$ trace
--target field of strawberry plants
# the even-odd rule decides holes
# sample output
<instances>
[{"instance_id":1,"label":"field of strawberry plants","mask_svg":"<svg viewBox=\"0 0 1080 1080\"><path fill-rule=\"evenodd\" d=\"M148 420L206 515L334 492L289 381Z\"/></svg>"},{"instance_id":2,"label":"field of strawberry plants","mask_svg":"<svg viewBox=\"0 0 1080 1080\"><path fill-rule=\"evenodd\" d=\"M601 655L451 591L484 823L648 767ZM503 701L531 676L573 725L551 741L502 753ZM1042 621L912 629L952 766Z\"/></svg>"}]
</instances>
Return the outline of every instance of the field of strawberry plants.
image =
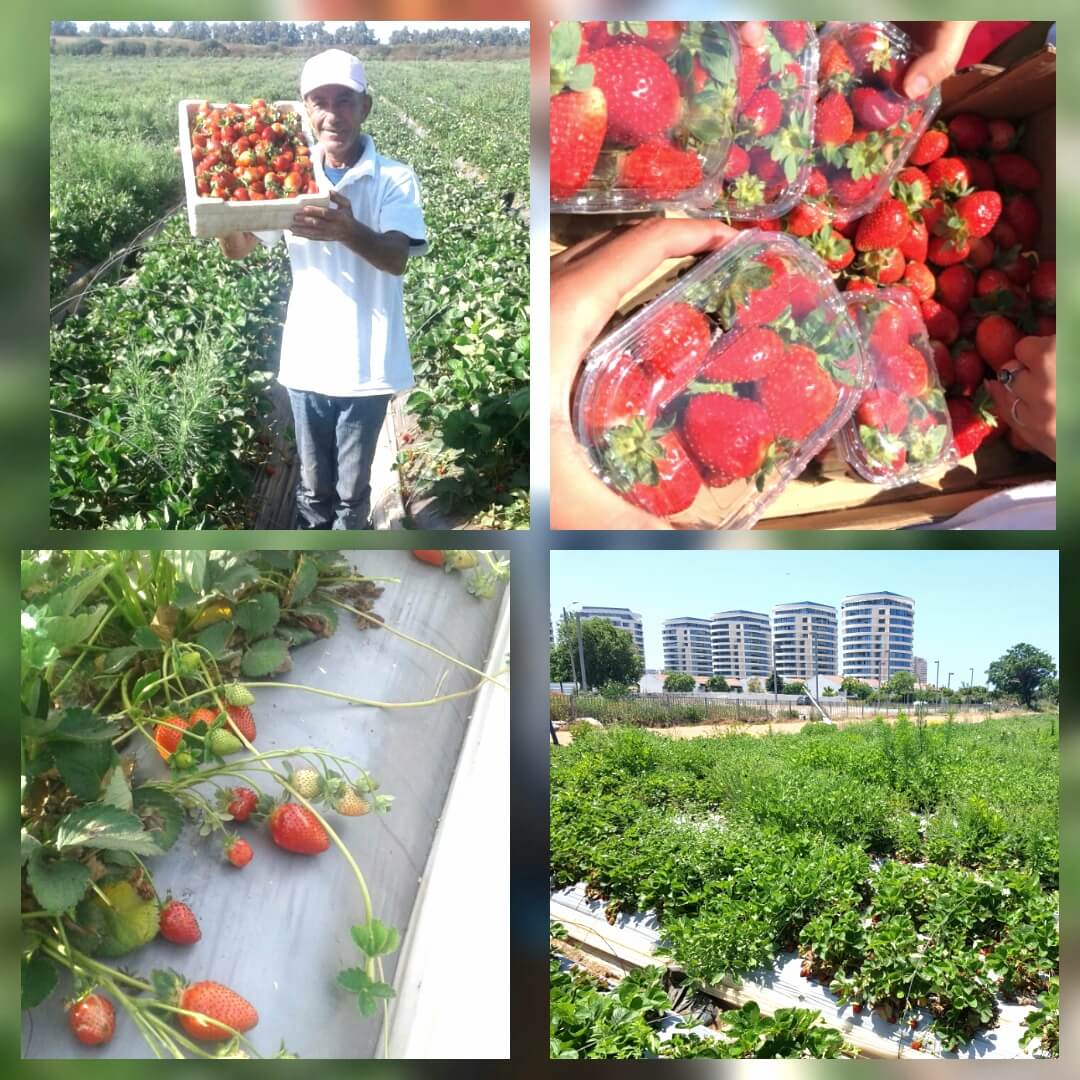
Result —
<instances>
[{"instance_id":1,"label":"field of strawberry plants","mask_svg":"<svg viewBox=\"0 0 1080 1080\"><path fill-rule=\"evenodd\" d=\"M161 59L52 57L50 272L52 302L57 304L70 283L128 244L138 249L134 271L123 283L101 281L83 295L78 310L52 331L51 521L56 528L244 528L253 516L248 493L267 453L258 439L291 278L284 249L255 253L236 267L220 256L216 243L191 240L182 214L169 218L155 235L143 237L182 197L176 142L176 101L190 95L237 101L296 97L299 61L291 58ZM431 253L410 263L405 282L406 316L418 385L406 402L415 430L398 458L406 493L435 494L443 508L474 525L519 528L528 523L528 224L528 66L515 62L381 62L368 68L376 104L367 127L381 151L409 162L419 175Z\"/></svg>"},{"instance_id":2,"label":"field of strawberry plants","mask_svg":"<svg viewBox=\"0 0 1080 1080\"><path fill-rule=\"evenodd\" d=\"M480 552L484 567L445 572L396 552L366 553L364 574L351 553L44 552L23 553L21 709L22 995L25 1057L73 1057L87 1044L113 1057L373 1056L388 1046L401 940L421 906L417 886L456 766L475 693L487 683L506 684L483 672L506 561ZM420 792L415 786L416 738L433 752ZM460 658L426 643L443 639L452 614ZM290 988L306 985L302 1010ZM271 881L277 904L263 910ZM393 804L393 829L381 823Z\"/></svg>"},{"instance_id":3,"label":"field of strawberry plants","mask_svg":"<svg viewBox=\"0 0 1080 1080\"><path fill-rule=\"evenodd\" d=\"M1026 1050L1037 1055L1057 1054L1058 888L1058 718L1044 716L922 727L903 720L893 726L878 721L838 730L816 725L797 735L745 736L675 741L632 727L580 731L571 746L552 749L551 870L553 889L583 886L613 921L620 913L653 912L659 920L660 949L700 987L770 969L783 952L801 956L801 978L833 994L837 1021L871 1010L891 1028L897 1046L954 1052L994 1028L1005 1005L1023 1007Z\"/></svg>"}]
</instances>

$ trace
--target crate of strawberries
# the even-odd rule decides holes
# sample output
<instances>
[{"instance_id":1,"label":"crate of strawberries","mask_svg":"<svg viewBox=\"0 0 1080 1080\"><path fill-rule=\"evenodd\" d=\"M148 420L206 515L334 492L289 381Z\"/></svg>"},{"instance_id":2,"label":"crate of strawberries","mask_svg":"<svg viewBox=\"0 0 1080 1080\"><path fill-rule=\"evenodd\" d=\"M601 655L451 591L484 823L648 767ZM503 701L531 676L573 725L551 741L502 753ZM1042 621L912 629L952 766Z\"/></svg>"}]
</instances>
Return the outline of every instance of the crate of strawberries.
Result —
<instances>
[{"instance_id":1,"label":"crate of strawberries","mask_svg":"<svg viewBox=\"0 0 1080 1080\"><path fill-rule=\"evenodd\" d=\"M314 167L311 152L314 140L301 102L255 100L248 105L183 99L179 103L179 132L190 229L193 237L213 237L239 231L286 229L299 208L306 205L329 206L328 182Z\"/></svg>"}]
</instances>

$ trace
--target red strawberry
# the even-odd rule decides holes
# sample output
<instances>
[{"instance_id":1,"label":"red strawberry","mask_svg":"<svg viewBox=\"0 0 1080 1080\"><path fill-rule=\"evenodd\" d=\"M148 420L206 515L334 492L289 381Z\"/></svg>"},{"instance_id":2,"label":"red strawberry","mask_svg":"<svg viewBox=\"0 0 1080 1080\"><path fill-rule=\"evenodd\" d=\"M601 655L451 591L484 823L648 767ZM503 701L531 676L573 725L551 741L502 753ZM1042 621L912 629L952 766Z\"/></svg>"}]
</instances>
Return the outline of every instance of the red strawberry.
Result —
<instances>
[{"instance_id":1,"label":"red strawberry","mask_svg":"<svg viewBox=\"0 0 1080 1080\"><path fill-rule=\"evenodd\" d=\"M691 396L683 416L683 439L687 449L710 480L730 482L737 479L751 476L760 469L774 440L774 434L768 414L763 406L756 402L720 393Z\"/></svg>"},{"instance_id":2,"label":"red strawberry","mask_svg":"<svg viewBox=\"0 0 1080 1080\"><path fill-rule=\"evenodd\" d=\"M898 352L881 358L878 364L877 373L880 382L898 394L914 397L922 395L927 390L929 375L927 363L921 352L913 346L905 344Z\"/></svg>"},{"instance_id":3,"label":"red strawberry","mask_svg":"<svg viewBox=\"0 0 1080 1080\"><path fill-rule=\"evenodd\" d=\"M1035 267L1034 256L1021 253L1017 246L999 253L996 262L1014 284L1021 286L1027 285L1033 275Z\"/></svg>"},{"instance_id":4,"label":"red strawberry","mask_svg":"<svg viewBox=\"0 0 1080 1080\"><path fill-rule=\"evenodd\" d=\"M696 152L663 142L650 142L637 147L623 158L620 169L620 183L625 187L639 189L654 199L668 199L700 183L702 176L701 162Z\"/></svg>"},{"instance_id":5,"label":"red strawberry","mask_svg":"<svg viewBox=\"0 0 1080 1080\"><path fill-rule=\"evenodd\" d=\"M849 292L869 292L873 293L877 291L877 284L868 278L864 277L849 277L844 286L844 291Z\"/></svg>"},{"instance_id":6,"label":"red strawberry","mask_svg":"<svg viewBox=\"0 0 1080 1080\"><path fill-rule=\"evenodd\" d=\"M1056 333L1056 316L1045 313L1039 313L1036 318L1036 336L1054 336Z\"/></svg>"},{"instance_id":7,"label":"red strawberry","mask_svg":"<svg viewBox=\"0 0 1080 1080\"><path fill-rule=\"evenodd\" d=\"M323 826L311 811L298 803L280 803L269 815L268 824L272 840L277 846L294 853L312 855L326 851L329 845L329 839Z\"/></svg>"},{"instance_id":8,"label":"red strawberry","mask_svg":"<svg viewBox=\"0 0 1080 1080\"><path fill-rule=\"evenodd\" d=\"M999 246L1011 247L1013 243L1019 243L1024 250L1032 249L1037 242L1041 225L1041 215L1035 204L1027 195L1017 194L1008 198L1004 203L1003 212L1004 219L1015 231L1015 239L1010 243L999 242Z\"/></svg>"},{"instance_id":9,"label":"red strawberry","mask_svg":"<svg viewBox=\"0 0 1080 1080\"><path fill-rule=\"evenodd\" d=\"M186 729L191 727L195 721L191 717L187 719L174 715L164 718L165 722L157 725L154 730L154 740L157 746L159 754L164 758L168 758L176 749L183 735L183 731L176 730L176 727Z\"/></svg>"},{"instance_id":10,"label":"red strawberry","mask_svg":"<svg viewBox=\"0 0 1080 1080\"><path fill-rule=\"evenodd\" d=\"M789 301L789 291L783 284L788 271L784 260L774 255L762 254L754 262L768 269L767 284L748 290L744 308L738 313L738 319L741 325L745 326L766 324L772 322L782 314Z\"/></svg>"},{"instance_id":11,"label":"red strawberry","mask_svg":"<svg viewBox=\"0 0 1080 1080\"><path fill-rule=\"evenodd\" d=\"M866 252L861 256L860 263L864 271L880 285L890 285L899 281L903 276L906 266L906 261L898 248L887 248L876 251Z\"/></svg>"},{"instance_id":12,"label":"red strawberry","mask_svg":"<svg viewBox=\"0 0 1080 1080\"><path fill-rule=\"evenodd\" d=\"M976 237L971 240L968 261L973 269L980 270L990 265L993 260L995 245L989 237Z\"/></svg>"},{"instance_id":13,"label":"red strawberry","mask_svg":"<svg viewBox=\"0 0 1080 1080\"><path fill-rule=\"evenodd\" d=\"M820 288L814 280L800 274L789 274L784 278L781 287L786 290L792 317L796 319L801 319L820 304L821 300Z\"/></svg>"},{"instance_id":14,"label":"red strawberry","mask_svg":"<svg viewBox=\"0 0 1080 1080\"><path fill-rule=\"evenodd\" d=\"M869 338L869 345L874 356L879 361L885 357L898 353L907 345L910 332L907 315L898 304L889 303L882 306L874 319Z\"/></svg>"},{"instance_id":15,"label":"red strawberry","mask_svg":"<svg viewBox=\"0 0 1080 1080\"><path fill-rule=\"evenodd\" d=\"M1041 262L1032 276L1029 286L1029 290L1033 299L1044 305L1053 306L1056 301L1056 262L1052 260Z\"/></svg>"},{"instance_id":16,"label":"red strawberry","mask_svg":"<svg viewBox=\"0 0 1080 1080\"><path fill-rule=\"evenodd\" d=\"M627 427L614 429L607 434L604 458L605 467L615 489L631 502L654 515L664 517L678 513L692 504L701 486L701 477L675 432L668 431L656 437L647 431L639 418Z\"/></svg>"},{"instance_id":17,"label":"red strawberry","mask_svg":"<svg viewBox=\"0 0 1080 1080\"><path fill-rule=\"evenodd\" d=\"M933 357L934 367L941 385L946 388L950 387L955 380L955 369L952 356L947 346L944 342L935 339L930 341Z\"/></svg>"},{"instance_id":18,"label":"red strawberry","mask_svg":"<svg viewBox=\"0 0 1080 1080\"><path fill-rule=\"evenodd\" d=\"M1016 136L1016 129L1010 121L1001 119L991 119L988 124L989 140L989 148L994 151L1002 151L1011 149L1015 142Z\"/></svg>"},{"instance_id":19,"label":"red strawberry","mask_svg":"<svg viewBox=\"0 0 1080 1080\"><path fill-rule=\"evenodd\" d=\"M817 168L813 168L810 173L805 191L807 198L819 198L825 195L828 190L828 181L823 172Z\"/></svg>"},{"instance_id":20,"label":"red strawberry","mask_svg":"<svg viewBox=\"0 0 1080 1080\"><path fill-rule=\"evenodd\" d=\"M849 83L853 75L854 69L852 62L841 41L834 37L822 42L819 70L819 81L823 84L827 83L832 87L841 88Z\"/></svg>"},{"instance_id":21,"label":"red strawberry","mask_svg":"<svg viewBox=\"0 0 1080 1080\"><path fill-rule=\"evenodd\" d=\"M957 316L952 310L932 298L923 302L921 306L921 313L929 336L942 341L947 345L952 344L957 338L959 334L959 322Z\"/></svg>"},{"instance_id":22,"label":"red strawberry","mask_svg":"<svg viewBox=\"0 0 1080 1080\"><path fill-rule=\"evenodd\" d=\"M442 551L437 549L426 549L422 550L414 550L411 552L414 558L422 562L439 567L443 566L444 560Z\"/></svg>"},{"instance_id":23,"label":"red strawberry","mask_svg":"<svg viewBox=\"0 0 1080 1080\"><path fill-rule=\"evenodd\" d=\"M764 53L748 48L740 51L740 57L738 79L738 102L741 107L750 100L758 86L768 78L768 58Z\"/></svg>"},{"instance_id":24,"label":"red strawberry","mask_svg":"<svg viewBox=\"0 0 1080 1080\"><path fill-rule=\"evenodd\" d=\"M709 78L708 73L701 63L698 57L694 55L690 73L683 81L683 89L687 98L702 92Z\"/></svg>"},{"instance_id":25,"label":"red strawberry","mask_svg":"<svg viewBox=\"0 0 1080 1080\"><path fill-rule=\"evenodd\" d=\"M947 399L946 403L952 424L954 446L959 457L963 458L975 452L987 439L999 432L998 421L986 390L982 388L973 400L964 397Z\"/></svg>"},{"instance_id":26,"label":"red strawberry","mask_svg":"<svg viewBox=\"0 0 1080 1080\"><path fill-rule=\"evenodd\" d=\"M115 1013L111 1002L101 994L89 993L82 997L70 1007L68 1014L68 1024L76 1039L82 1044L92 1046L104 1045L110 1041L115 1031Z\"/></svg>"},{"instance_id":27,"label":"red strawberry","mask_svg":"<svg viewBox=\"0 0 1080 1080\"><path fill-rule=\"evenodd\" d=\"M247 865L253 857L253 852L247 841L233 835L226 840L224 852L227 859L235 868L241 868Z\"/></svg>"},{"instance_id":28,"label":"red strawberry","mask_svg":"<svg viewBox=\"0 0 1080 1080\"><path fill-rule=\"evenodd\" d=\"M890 92L863 87L851 91L851 106L855 117L863 127L873 131L878 131L890 128L900 120L903 115L905 107L903 101Z\"/></svg>"},{"instance_id":29,"label":"red strawberry","mask_svg":"<svg viewBox=\"0 0 1080 1080\"><path fill-rule=\"evenodd\" d=\"M896 393L884 387L876 387L865 392L862 397L856 413L856 420L860 424L895 435L901 434L908 424L908 410L906 404Z\"/></svg>"},{"instance_id":30,"label":"red strawberry","mask_svg":"<svg viewBox=\"0 0 1080 1080\"><path fill-rule=\"evenodd\" d=\"M558 94L550 99L550 193L553 198L567 197L580 190L587 182L595 167L607 131L607 109L603 93L598 88L593 87L580 92L572 91Z\"/></svg>"},{"instance_id":31,"label":"red strawberry","mask_svg":"<svg viewBox=\"0 0 1080 1080\"><path fill-rule=\"evenodd\" d=\"M180 1026L193 1038L205 1041L222 1041L233 1037L231 1029L244 1033L258 1024L258 1013L246 999L224 985L211 981L202 981L182 989L178 1003L179 1007L190 1012L200 1013L210 1019L201 1019L183 1014L178 1015Z\"/></svg>"},{"instance_id":32,"label":"red strawberry","mask_svg":"<svg viewBox=\"0 0 1080 1080\"><path fill-rule=\"evenodd\" d=\"M640 364L627 352L609 359L597 374L589 392L589 399L584 403L582 424L585 441L594 445L599 442L605 430L626 422L635 416L641 415L650 426L655 418L657 409L653 384Z\"/></svg>"},{"instance_id":33,"label":"red strawberry","mask_svg":"<svg viewBox=\"0 0 1080 1080\"><path fill-rule=\"evenodd\" d=\"M852 112L844 96L838 92L832 92L821 99L818 103L815 118L814 138L818 146L832 145L837 146L846 143L851 137L854 125Z\"/></svg>"},{"instance_id":34,"label":"red strawberry","mask_svg":"<svg viewBox=\"0 0 1080 1080\"><path fill-rule=\"evenodd\" d=\"M934 275L924 263L916 261L908 261L906 265L902 280L907 285L912 288L920 300L928 300L933 296L936 286Z\"/></svg>"},{"instance_id":35,"label":"red strawberry","mask_svg":"<svg viewBox=\"0 0 1080 1080\"><path fill-rule=\"evenodd\" d=\"M977 189L991 190L997 187L997 181L989 164L986 160L976 157L961 157L968 172L971 186Z\"/></svg>"},{"instance_id":36,"label":"red strawberry","mask_svg":"<svg viewBox=\"0 0 1080 1080\"><path fill-rule=\"evenodd\" d=\"M898 173L892 184L892 194L903 202L911 214L920 209L932 196L932 185L930 179L922 169L909 165Z\"/></svg>"},{"instance_id":37,"label":"red strawberry","mask_svg":"<svg viewBox=\"0 0 1080 1080\"><path fill-rule=\"evenodd\" d=\"M635 44L621 44L602 49L589 56L594 72L593 85L602 92L607 105L608 139L621 145L634 146L668 135L678 120L681 98L677 79L665 61L649 48Z\"/></svg>"},{"instance_id":38,"label":"red strawberry","mask_svg":"<svg viewBox=\"0 0 1080 1080\"><path fill-rule=\"evenodd\" d=\"M755 136L761 138L772 133L779 126L783 111L781 99L775 90L765 88L755 91L741 112L742 119L746 120Z\"/></svg>"},{"instance_id":39,"label":"red strawberry","mask_svg":"<svg viewBox=\"0 0 1080 1080\"><path fill-rule=\"evenodd\" d=\"M996 223L1002 211L1002 197L995 191L977 191L971 194L957 199L953 209L965 224L967 237L983 237L989 234Z\"/></svg>"},{"instance_id":40,"label":"red strawberry","mask_svg":"<svg viewBox=\"0 0 1080 1080\"><path fill-rule=\"evenodd\" d=\"M823 259L830 270L837 271L844 269L853 261L855 253L851 242L831 228L816 235L813 245L815 251Z\"/></svg>"},{"instance_id":41,"label":"red strawberry","mask_svg":"<svg viewBox=\"0 0 1080 1080\"><path fill-rule=\"evenodd\" d=\"M948 149L948 137L943 131L936 129L929 129L919 138L908 160L914 165L925 166L942 157Z\"/></svg>"},{"instance_id":42,"label":"red strawberry","mask_svg":"<svg viewBox=\"0 0 1080 1080\"><path fill-rule=\"evenodd\" d=\"M878 179L875 175L864 176L855 180L848 171L844 170L831 178L830 187L832 192L842 206L847 207L854 206L864 200L873 191Z\"/></svg>"},{"instance_id":43,"label":"red strawberry","mask_svg":"<svg viewBox=\"0 0 1080 1080\"><path fill-rule=\"evenodd\" d=\"M986 367L979 353L971 347L959 348L953 359L954 370L955 374L954 383L955 390L959 395L967 397L973 395L981 384L986 374Z\"/></svg>"},{"instance_id":44,"label":"red strawberry","mask_svg":"<svg viewBox=\"0 0 1080 1080\"><path fill-rule=\"evenodd\" d=\"M963 261L967 258L970 250L970 242L965 238L955 238L936 234L929 237L927 257L928 261L938 266L950 266Z\"/></svg>"},{"instance_id":45,"label":"red strawberry","mask_svg":"<svg viewBox=\"0 0 1080 1080\"><path fill-rule=\"evenodd\" d=\"M227 811L235 821L246 822L257 804L258 798L254 790L246 787L238 787L231 790L231 798L227 805Z\"/></svg>"},{"instance_id":46,"label":"red strawberry","mask_svg":"<svg viewBox=\"0 0 1080 1080\"><path fill-rule=\"evenodd\" d=\"M591 49L596 50L615 44L631 43L645 46L663 57L669 56L678 48L685 24L678 21L656 21L650 20L644 23L645 33L638 33L641 23L592 21L582 24Z\"/></svg>"},{"instance_id":47,"label":"red strawberry","mask_svg":"<svg viewBox=\"0 0 1080 1080\"><path fill-rule=\"evenodd\" d=\"M253 716L248 706L226 705L227 725L249 742L254 742L256 735L256 728Z\"/></svg>"},{"instance_id":48,"label":"red strawberry","mask_svg":"<svg viewBox=\"0 0 1080 1080\"><path fill-rule=\"evenodd\" d=\"M698 308L686 303L676 302L665 307L649 322L642 332L634 349L641 360L644 374L665 381L664 392L660 395L666 402L682 390L698 371L708 355L711 337L711 323ZM651 418L647 418L647 426L651 426Z\"/></svg>"},{"instance_id":49,"label":"red strawberry","mask_svg":"<svg viewBox=\"0 0 1080 1080\"><path fill-rule=\"evenodd\" d=\"M939 274L937 282L938 292L942 303L958 315L962 314L969 305L975 289L975 278L971 270L962 265L954 265L946 268Z\"/></svg>"},{"instance_id":50,"label":"red strawberry","mask_svg":"<svg viewBox=\"0 0 1080 1080\"><path fill-rule=\"evenodd\" d=\"M1009 290L1012 282L1004 272L995 268L983 269L976 280L975 293L979 296L986 296L1002 290Z\"/></svg>"},{"instance_id":51,"label":"red strawberry","mask_svg":"<svg viewBox=\"0 0 1080 1080\"><path fill-rule=\"evenodd\" d=\"M944 200L940 197L934 197L921 209L921 216L928 233L933 233L946 214L947 209Z\"/></svg>"},{"instance_id":52,"label":"red strawberry","mask_svg":"<svg viewBox=\"0 0 1080 1080\"><path fill-rule=\"evenodd\" d=\"M177 900L168 900L161 910L159 916L159 931L165 939L175 944L188 945L193 944L201 939L201 932L195 915L187 905Z\"/></svg>"},{"instance_id":53,"label":"red strawberry","mask_svg":"<svg viewBox=\"0 0 1080 1080\"><path fill-rule=\"evenodd\" d=\"M787 215L786 226L788 232L796 236L808 236L817 232L829 222L829 215L825 208L818 204L806 202L800 202Z\"/></svg>"},{"instance_id":54,"label":"red strawberry","mask_svg":"<svg viewBox=\"0 0 1080 1080\"><path fill-rule=\"evenodd\" d=\"M1037 167L1026 158L1018 154L1006 152L994 155L989 159L998 183L1025 191L1036 191L1041 186L1041 174Z\"/></svg>"},{"instance_id":55,"label":"red strawberry","mask_svg":"<svg viewBox=\"0 0 1080 1080\"><path fill-rule=\"evenodd\" d=\"M989 140L990 132L988 124L982 117L972 113L960 113L953 117L948 123L949 134L956 148L962 151L971 152L979 149Z\"/></svg>"},{"instance_id":56,"label":"red strawberry","mask_svg":"<svg viewBox=\"0 0 1080 1080\"><path fill-rule=\"evenodd\" d=\"M788 349L781 362L759 386L759 397L771 420L777 437L797 440L804 439L827 419L837 401L837 389L831 378L818 361L817 354L807 346L793 345Z\"/></svg>"},{"instance_id":57,"label":"red strawberry","mask_svg":"<svg viewBox=\"0 0 1080 1080\"><path fill-rule=\"evenodd\" d=\"M723 174L725 179L734 179L744 174L750 166L750 157L746 150L732 142L730 146Z\"/></svg>"},{"instance_id":58,"label":"red strawberry","mask_svg":"<svg viewBox=\"0 0 1080 1080\"><path fill-rule=\"evenodd\" d=\"M899 200L887 195L873 210L861 219L855 237L855 246L860 252L899 247L910 229L910 221L905 207Z\"/></svg>"},{"instance_id":59,"label":"red strawberry","mask_svg":"<svg viewBox=\"0 0 1080 1080\"><path fill-rule=\"evenodd\" d=\"M927 227L920 215L912 218L910 231L900 245L900 251L907 260L921 263L925 263L927 257L929 236Z\"/></svg>"},{"instance_id":60,"label":"red strawberry","mask_svg":"<svg viewBox=\"0 0 1080 1080\"><path fill-rule=\"evenodd\" d=\"M892 47L888 38L871 25L864 25L850 32L845 39L845 46L858 74L862 75L880 71L886 68L892 56Z\"/></svg>"},{"instance_id":61,"label":"red strawberry","mask_svg":"<svg viewBox=\"0 0 1080 1080\"><path fill-rule=\"evenodd\" d=\"M975 345L980 355L996 373L1006 362L1013 358L1016 344L1023 335L1012 321L1000 314L991 314L982 319L978 325L975 336Z\"/></svg>"},{"instance_id":62,"label":"red strawberry","mask_svg":"<svg viewBox=\"0 0 1080 1080\"><path fill-rule=\"evenodd\" d=\"M805 46L807 39L807 23L802 21L775 21L769 23L770 28L783 48L791 53L800 53Z\"/></svg>"},{"instance_id":63,"label":"red strawberry","mask_svg":"<svg viewBox=\"0 0 1080 1080\"><path fill-rule=\"evenodd\" d=\"M959 195L970 186L970 179L966 167L961 159L954 157L945 157L930 162L926 168L926 172L933 186L935 193L941 195Z\"/></svg>"},{"instance_id":64,"label":"red strawberry","mask_svg":"<svg viewBox=\"0 0 1080 1080\"><path fill-rule=\"evenodd\" d=\"M704 382L717 383L755 381L763 378L772 373L784 357L784 342L775 332L761 326L754 326L747 330L726 336L721 339L699 373L699 379Z\"/></svg>"}]
</instances>

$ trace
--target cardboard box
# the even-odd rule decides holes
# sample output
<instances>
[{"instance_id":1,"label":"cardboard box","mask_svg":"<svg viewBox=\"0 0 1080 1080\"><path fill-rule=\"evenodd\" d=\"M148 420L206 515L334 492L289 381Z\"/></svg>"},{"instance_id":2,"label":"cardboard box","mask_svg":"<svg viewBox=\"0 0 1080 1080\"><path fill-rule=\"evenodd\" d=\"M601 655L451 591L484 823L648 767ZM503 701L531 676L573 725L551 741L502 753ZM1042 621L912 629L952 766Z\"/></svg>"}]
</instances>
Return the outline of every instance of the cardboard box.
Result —
<instances>
[{"instance_id":1,"label":"cardboard box","mask_svg":"<svg viewBox=\"0 0 1080 1080\"><path fill-rule=\"evenodd\" d=\"M189 224L192 237L209 238L243 231L274 230L288 228L297 211L305 205L326 207L330 205L327 180L317 167L315 171L321 194L315 195L306 194L290 198L251 202L236 202L198 195L195 183L195 168L191 153L191 135L193 119L202 101L195 99L183 99L178 104L179 144L182 158ZM314 139L303 103L298 101L275 101L274 107L297 112L301 117L305 139L314 148ZM213 104L212 108L224 108L225 104Z\"/></svg>"},{"instance_id":2,"label":"cardboard box","mask_svg":"<svg viewBox=\"0 0 1080 1080\"><path fill-rule=\"evenodd\" d=\"M834 449L791 482L769 507L755 529L895 529L944 520L997 490L1054 478L1054 464L1040 455L1016 452L1000 439L947 470L901 488L883 489L850 473ZM1047 44L1014 60L1007 68L981 63L951 77L942 86L943 102L939 120L967 111L1025 122L1021 151L1039 166L1044 184L1034 197L1042 216L1039 255L1053 260L1056 253L1056 48ZM644 215L551 216L552 254L601 232ZM670 286L696 259L669 260L624 298L616 313L613 326Z\"/></svg>"}]
</instances>

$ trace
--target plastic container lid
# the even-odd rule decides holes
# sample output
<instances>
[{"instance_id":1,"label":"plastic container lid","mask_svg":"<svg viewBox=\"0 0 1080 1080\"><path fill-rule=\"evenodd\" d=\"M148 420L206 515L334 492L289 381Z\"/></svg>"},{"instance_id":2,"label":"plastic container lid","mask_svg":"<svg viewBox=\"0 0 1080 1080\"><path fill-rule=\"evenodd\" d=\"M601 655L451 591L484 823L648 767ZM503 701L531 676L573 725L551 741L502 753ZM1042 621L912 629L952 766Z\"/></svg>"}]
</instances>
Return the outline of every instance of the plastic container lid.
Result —
<instances>
[{"instance_id":1,"label":"plastic container lid","mask_svg":"<svg viewBox=\"0 0 1080 1080\"><path fill-rule=\"evenodd\" d=\"M902 93L903 78L912 59L922 52L899 28L888 22L829 22L819 36L818 100L814 125L815 167L823 171L829 186L824 198L838 223L865 215L884 195L941 106L941 94L936 87L917 102Z\"/></svg>"},{"instance_id":2,"label":"plastic container lid","mask_svg":"<svg viewBox=\"0 0 1080 1080\"><path fill-rule=\"evenodd\" d=\"M813 166L813 131L819 57L818 40L810 21L776 21L767 23L762 43L756 50L742 45L737 83L738 111L729 152L722 172L713 181L707 202L688 209L696 217L703 209L711 216L756 221L779 218L800 200Z\"/></svg>"},{"instance_id":3,"label":"plastic container lid","mask_svg":"<svg viewBox=\"0 0 1080 1080\"><path fill-rule=\"evenodd\" d=\"M736 121L739 47L735 23L722 22L642 21L638 22L570 21L555 23L551 31L551 210L566 212L642 211L707 204L714 183L723 171Z\"/></svg>"},{"instance_id":4,"label":"plastic container lid","mask_svg":"<svg viewBox=\"0 0 1080 1080\"><path fill-rule=\"evenodd\" d=\"M594 347L579 377L573 409L575 431L599 477L627 500L681 528L750 528L769 504L848 421L865 387L866 356L858 333L824 263L801 243L783 234L754 230L743 232Z\"/></svg>"},{"instance_id":5,"label":"plastic container lid","mask_svg":"<svg viewBox=\"0 0 1080 1080\"><path fill-rule=\"evenodd\" d=\"M899 487L952 464L955 460L950 418L923 318L905 288L885 289L844 293L848 308L863 338L868 356L868 386L854 414L836 437L848 464L863 478L886 487Z\"/></svg>"}]
</instances>

